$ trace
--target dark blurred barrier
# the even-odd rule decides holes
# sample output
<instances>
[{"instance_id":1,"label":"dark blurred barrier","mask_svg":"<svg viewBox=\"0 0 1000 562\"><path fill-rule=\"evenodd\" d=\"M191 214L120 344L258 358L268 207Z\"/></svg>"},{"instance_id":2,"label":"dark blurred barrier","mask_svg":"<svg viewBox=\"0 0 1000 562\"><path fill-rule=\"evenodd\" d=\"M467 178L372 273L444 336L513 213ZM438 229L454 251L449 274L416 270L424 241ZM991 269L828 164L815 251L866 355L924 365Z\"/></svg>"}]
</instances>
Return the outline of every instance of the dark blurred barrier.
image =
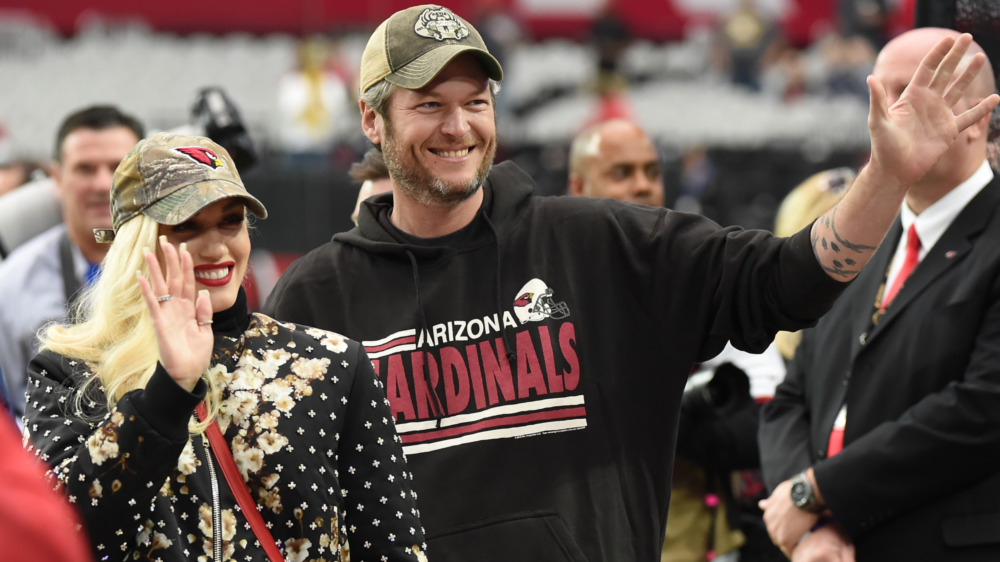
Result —
<instances>
[{"instance_id":1,"label":"dark blurred barrier","mask_svg":"<svg viewBox=\"0 0 1000 562\"><path fill-rule=\"evenodd\" d=\"M350 217L359 187L339 166L330 161L294 164L291 160L273 156L264 159L243 177L248 189L262 200L269 209L269 219L255 223L254 247L275 252L302 253L328 241L334 234L352 228ZM864 154L856 152L834 152L819 160L806 158L799 152L788 150L710 150L707 155L714 168L714 177L699 197L703 213L723 225L736 224L751 228L772 229L775 213L783 197L799 183L818 171L843 166L857 169L863 162ZM568 174L564 161L552 156L566 151L567 147L546 147L528 146L499 158L513 160L536 180L536 194L553 196L565 194ZM667 154L662 157L668 206L673 206L677 198L680 179L680 154Z\"/></svg>"},{"instance_id":2,"label":"dark blurred barrier","mask_svg":"<svg viewBox=\"0 0 1000 562\"><path fill-rule=\"evenodd\" d=\"M331 165L295 165L282 159L270 160L265 159L249 172L242 176L247 188L265 204L269 213L269 219L254 223L255 231L252 235L254 247L271 251L301 253L326 242L337 232L347 230L353 226L350 218L359 188L344 171L336 169Z\"/></svg>"}]
</instances>

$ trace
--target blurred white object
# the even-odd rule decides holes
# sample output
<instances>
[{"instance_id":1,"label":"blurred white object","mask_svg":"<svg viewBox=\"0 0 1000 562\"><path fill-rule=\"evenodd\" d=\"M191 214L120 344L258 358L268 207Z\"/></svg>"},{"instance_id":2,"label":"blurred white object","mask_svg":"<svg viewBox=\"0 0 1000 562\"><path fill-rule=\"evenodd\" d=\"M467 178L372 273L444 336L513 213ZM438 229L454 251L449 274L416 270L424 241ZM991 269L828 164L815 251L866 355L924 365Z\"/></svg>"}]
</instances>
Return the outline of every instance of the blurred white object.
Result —
<instances>
[{"instance_id":1,"label":"blurred white object","mask_svg":"<svg viewBox=\"0 0 1000 562\"><path fill-rule=\"evenodd\" d=\"M62 212L54 181L47 177L29 183L0 197L0 259L31 238L62 222Z\"/></svg>"}]
</instances>

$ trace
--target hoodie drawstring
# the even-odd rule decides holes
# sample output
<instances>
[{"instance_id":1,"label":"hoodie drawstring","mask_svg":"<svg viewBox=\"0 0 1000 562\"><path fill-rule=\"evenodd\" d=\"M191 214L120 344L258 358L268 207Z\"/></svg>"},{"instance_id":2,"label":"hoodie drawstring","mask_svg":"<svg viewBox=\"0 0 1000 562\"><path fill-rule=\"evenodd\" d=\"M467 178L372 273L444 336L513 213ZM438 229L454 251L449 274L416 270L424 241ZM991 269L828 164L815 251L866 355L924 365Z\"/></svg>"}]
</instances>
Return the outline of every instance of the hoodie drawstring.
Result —
<instances>
[{"instance_id":1,"label":"hoodie drawstring","mask_svg":"<svg viewBox=\"0 0 1000 562\"><path fill-rule=\"evenodd\" d=\"M418 269L418 265L414 254L411 250L406 250L406 254L410 260L413 276L416 298L416 303L420 322L419 331L417 335L417 343L421 338L429 338L430 333L420 295L420 287ZM436 421L436 427L440 428L441 424L441 420L445 414L443 406L437 390L434 386L429 371L430 356L429 352L425 352L423 364L423 376L428 387L431 391L438 413ZM428 341L425 339L425 345Z\"/></svg>"},{"instance_id":2,"label":"hoodie drawstring","mask_svg":"<svg viewBox=\"0 0 1000 562\"><path fill-rule=\"evenodd\" d=\"M504 311L501 290L501 269L502 265L499 238L495 226L484 212L482 215L494 239L494 249L496 253L496 266L494 290L501 335L507 358L512 370L514 369L516 353L507 327L504 321ZM404 251L410 260L416 297L416 302L420 325L417 340L430 337L430 332L420 294L420 285L417 259L414 253L408 249ZM437 389L433 385L429 370L430 354L426 351L422 374L426 383L430 389L438 412L436 427L441 427L441 419L445 414L443 404Z\"/></svg>"},{"instance_id":3,"label":"hoodie drawstring","mask_svg":"<svg viewBox=\"0 0 1000 562\"><path fill-rule=\"evenodd\" d=\"M495 296L499 322L500 327L507 358L512 370L515 363L515 352L506 326L504 320L504 312L501 293L501 257L499 237L495 227L487 215L484 212L482 215L492 234L495 241L494 248L496 253L495 292Z\"/></svg>"}]
</instances>

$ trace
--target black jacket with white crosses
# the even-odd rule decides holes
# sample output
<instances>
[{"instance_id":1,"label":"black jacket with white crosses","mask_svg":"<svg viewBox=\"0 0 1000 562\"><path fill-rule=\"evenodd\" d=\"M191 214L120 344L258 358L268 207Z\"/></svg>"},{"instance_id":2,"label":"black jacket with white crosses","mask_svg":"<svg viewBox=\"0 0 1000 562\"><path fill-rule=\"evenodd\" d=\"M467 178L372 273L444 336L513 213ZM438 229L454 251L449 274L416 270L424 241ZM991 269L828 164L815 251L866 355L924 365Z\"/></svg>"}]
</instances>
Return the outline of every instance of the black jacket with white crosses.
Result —
<instances>
[{"instance_id":1,"label":"black jacket with white crosses","mask_svg":"<svg viewBox=\"0 0 1000 562\"><path fill-rule=\"evenodd\" d=\"M215 315L216 349L211 369L222 387L219 425L249 490L285 560L370 561L426 561L424 538L407 467L382 385L377 379L367 356L358 344L335 333L278 322L264 315L248 314L242 297L235 308ZM89 396L80 409L72 399L77 387L92 372L88 365L45 351L31 361L25 429L39 456L50 465L61 487L80 511L97 560L267 560L202 435L190 436L187 426L206 391L203 380L192 394L177 386L160 365L145 388L127 393L108 414L103 396ZM221 525L221 542L214 541L216 525Z\"/></svg>"}]
</instances>

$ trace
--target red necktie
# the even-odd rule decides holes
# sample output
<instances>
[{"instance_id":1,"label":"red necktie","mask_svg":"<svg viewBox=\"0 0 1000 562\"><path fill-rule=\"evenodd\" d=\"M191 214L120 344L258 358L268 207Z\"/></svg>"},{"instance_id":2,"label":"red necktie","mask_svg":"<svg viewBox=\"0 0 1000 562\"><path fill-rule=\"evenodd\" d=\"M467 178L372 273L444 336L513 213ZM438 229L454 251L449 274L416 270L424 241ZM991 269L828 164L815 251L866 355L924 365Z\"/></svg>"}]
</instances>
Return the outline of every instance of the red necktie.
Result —
<instances>
[{"instance_id":1,"label":"red necktie","mask_svg":"<svg viewBox=\"0 0 1000 562\"><path fill-rule=\"evenodd\" d=\"M921 244L914 225L911 225L907 232L907 246L903 264L892 285L884 294L880 310L884 310L899 291L919 261L919 253ZM846 405L842 405L830 434L828 443L827 456L831 457L839 453L843 448L844 435L846 424L847 414Z\"/></svg>"},{"instance_id":2,"label":"red necktie","mask_svg":"<svg viewBox=\"0 0 1000 562\"><path fill-rule=\"evenodd\" d=\"M843 448L844 433L846 424L846 404L841 407L832 429L828 444L827 456L831 457L840 452Z\"/></svg>"},{"instance_id":3,"label":"red necktie","mask_svg":"<svg viewBox=\"0 0 1000 562\"><path fill-rule=\"evenodd\" d=\"M892 285L885 293L882 300L881 309L884 310L899 291L908 277L916 266L919 260L919 255L921 244L914 225L910 225L907 234L907 245L906 252L902 267L898 273Z\"/></svg>"}]
</instances>

